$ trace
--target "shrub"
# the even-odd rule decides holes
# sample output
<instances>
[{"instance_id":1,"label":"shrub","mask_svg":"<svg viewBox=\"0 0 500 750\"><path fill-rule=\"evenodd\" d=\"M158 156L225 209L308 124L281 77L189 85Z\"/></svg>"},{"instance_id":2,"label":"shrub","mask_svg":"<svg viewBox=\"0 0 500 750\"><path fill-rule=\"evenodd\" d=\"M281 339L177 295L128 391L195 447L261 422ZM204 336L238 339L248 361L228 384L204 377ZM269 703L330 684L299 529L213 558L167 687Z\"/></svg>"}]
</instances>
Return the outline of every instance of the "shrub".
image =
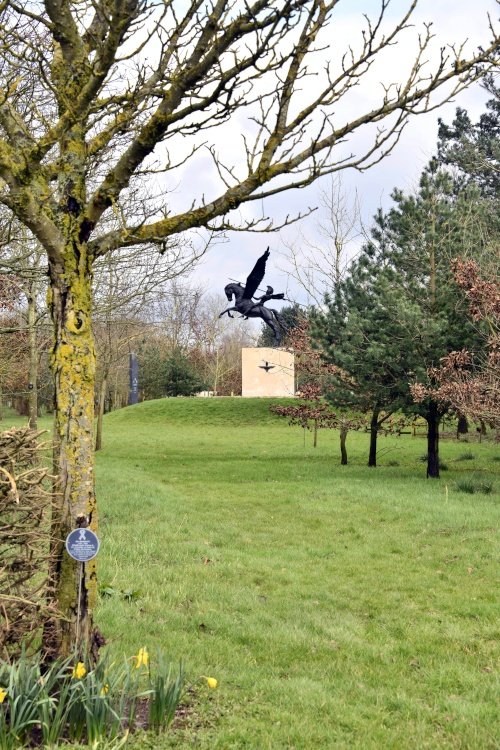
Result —
<instances>
[{"instance_id":1,"label":"shrub","mask_svg":"<svg viewBox=\"0 0 500 750\"><path fill-rule=\"evenodd\" d=\"M473 460L475 459L475 455L471 451L467 451L459 456L456 460L459 461L464 461Z\"/></svg>"},{"instance_id":2,"label":"shrub","mask_svg":"<svg viewBox=\"0 0 500 750\"><path fill-rule=\"evenodd\" d=\"M492 481L482 478L472 476L457 480L456 485L457 491L469 494L474 494L478 493L485 494L490 494L493 492L494 484Z\"/></svg>"},{"instance_id":3,"label":"shrub","mask_svg":"<svg viewBox=\"0 0 500 750\"><path fill-rule=\"evenodd\" d=\"M51 494L48 473L40 461L40 457L45 448L38 440L43 433L26 428L13 429L0 433L0 646L0 655L8 659L20 654L22 643L26 651L30 644L36 642L43 621L50 615L47 606L46 588L49 559L50 535L49 518Z\"/></svg>"}]
</instances>

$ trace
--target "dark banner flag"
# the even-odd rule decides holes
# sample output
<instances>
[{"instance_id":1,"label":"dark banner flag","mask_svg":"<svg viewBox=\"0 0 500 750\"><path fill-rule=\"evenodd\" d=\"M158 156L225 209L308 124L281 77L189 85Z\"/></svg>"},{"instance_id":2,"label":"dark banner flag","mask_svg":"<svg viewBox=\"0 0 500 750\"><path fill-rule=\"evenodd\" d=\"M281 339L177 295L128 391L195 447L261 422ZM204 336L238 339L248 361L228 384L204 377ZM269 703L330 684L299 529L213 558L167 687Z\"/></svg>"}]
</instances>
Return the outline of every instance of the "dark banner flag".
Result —
<instances>
[{"instance_id":1,"label":"dark banner flag","mask_svg":"<svg viewBox=\"0 0 500 750\"><path fill-rule=\"evenodd\" d=\"M129 359L129 372L130 380L129 395L128 404L131 405L138 403L138 391L139 377L138 379L139 371L137 357L135 353L131 351Z\"/></svg>"}]
</instances>

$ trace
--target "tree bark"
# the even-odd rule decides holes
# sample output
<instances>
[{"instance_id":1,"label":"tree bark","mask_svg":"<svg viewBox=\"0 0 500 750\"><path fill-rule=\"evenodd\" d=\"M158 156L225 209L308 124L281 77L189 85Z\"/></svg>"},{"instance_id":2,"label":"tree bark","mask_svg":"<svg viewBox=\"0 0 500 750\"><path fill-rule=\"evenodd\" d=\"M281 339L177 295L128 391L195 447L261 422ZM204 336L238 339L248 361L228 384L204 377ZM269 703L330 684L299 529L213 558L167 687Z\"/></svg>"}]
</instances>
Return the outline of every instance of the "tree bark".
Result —
<instances>
[{"instance_id":1,"label":"tree bark","mask_svg":"<svg viewBox=\"0 0 500 750\"><path fill-rule=\"evenodd\" d=\"M368 467L376 467L377 445L378 430L379 426L378 422L380 411L377 407L374 407L372 413L370 425L370 443L369 454Z\"/></svg>"},{"instance_id":2,"label":"tree bark","mask_svg":"<svg viewBox=\"0 0 500 750\"><path fill-rule=\"evenodd\" d=\"M341 465L348 465L348 460L346 446L346 441L348 430L347 428L342 426L340 429L340 436L341 458Z\"/></svg>"},{"instance_id":3,"label":"tree bark","mask_svg":"<svg viewBox=\"0 0 500 750\"><path fill-rule=\"evenodd\" d=\"M82 656L94 650L93 614L97 595L96 568L95 559L84 564L78 563L67 554L64 543L69 532L78 527L88 526L95 532L97 528L97 517L94 487L93 434L94 407L95 351L91 326L92 268L84 247L79 246L77 253L71 248L68 252L65 270L50 265L50 280L49 303L55 334L55 340L51 360L55 389L54 456L54 472L58 478L53 507L53 539L51 581L51 594L58 614L44 629L44 648L49 656L67 656L73 653Z\"/></svg>"},{"instance_id":4,"label":"tree bark","mask_svg":"<svg viewBox=\"0 0 500 750\"><path fill-rule=\"evenodd\" d=\"M467 434L468 432L468 422L467 418L463 415L459 415L458 417L456 437L458 441L461 434Z\"/></svg>"},{"instance_id":5,"label":"tree bark","mask_svg":"<svg viewBox=\"0 0 500 750\"><path fill-rule=\"evenodd\" d=\"M29 386L28 401L29 427L33 429L37 429L38 406L38 361L36 319L36 295L35 284L32 280L30 284L30 288L28 296L28 329L29 351Z\"/></svg>"},{"instance_id":6,"label":"tree bark","mask_svg":"<svg viewBox=\"0 0 500 750\"><path fill-rule=\"evenodd\" d=\"M435 401L431 401L426 416L428 425L427 446L428 450L427 455L427 478L439 478L439 427L440 417L438 405Z\"/></svg>"},{"instance_id":7,"label":"tree bark","mask_svg":"<svg viewBox=\"0 0 500 750\"><path fill-rule=\"evenodd\" d=\"M96 452L102 449L103 418L105 409L105 400L107 391L108 379L108 372L106 371L103 375L100 388L99 395L98 409L96 431L95 450Z\"/></svg>"}]
</instances>

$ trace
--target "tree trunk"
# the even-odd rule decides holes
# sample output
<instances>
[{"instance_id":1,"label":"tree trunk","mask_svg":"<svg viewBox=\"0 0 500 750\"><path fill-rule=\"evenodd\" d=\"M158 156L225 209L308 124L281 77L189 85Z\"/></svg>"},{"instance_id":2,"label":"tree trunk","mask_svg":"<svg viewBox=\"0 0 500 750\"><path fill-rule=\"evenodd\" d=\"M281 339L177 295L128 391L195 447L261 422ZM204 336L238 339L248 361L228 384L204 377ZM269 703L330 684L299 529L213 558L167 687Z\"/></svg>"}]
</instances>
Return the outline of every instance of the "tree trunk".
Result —
<instances>
[{"instance_id":1,"label":"tree trunk","mask_svg":"<svg viewBox=\"0 0 500 750\"><path fill-rule=\"evenodd\" d=\"M341 458L341 465L347 465L348 463L347 453L346 446L346 441L348 430L347 428L342 426L340 429L340 436Z\"/></svg>"},{"instance_id":2,"label":"tree trunk","mask_svg":"<svg viewBox=\"0 0 500 750\"><path fill-rule=\"evenodd\" d=\"M96 568L95 559L84 564L78 563L67 554L64 543L69 532L78 527L89 526L94 532L98 529L94 483L93 431L94 409L95 350L91 327L92 269L84 246L79 246L77 251L72 248L68 251L66 269L50 266L50 281L49 304L55 332L55 340L51 360L55 390L54 439L54 469L57 479L53 516L53 562L51 572L51 593L58 616L45 626L44 646L49 658L59 655L66 656L74 653L80 656L94 652L98 636L93 631L93 614L97 593Z\"/></svg>"},{"instance_id":3,"label":"tree trunk","mask_svg":"<svg viewBox=\"0 0 500 750\"><path fill-rule=\"evenodd\" d=\"M370 441L369 456L368 467L376 467L377 445L378 430L379 426L378 421L380 410L376 407L374 407L371 418L370 427Z\"/></svg>"},{"instance_id":4,"label":"tree trunk","mask_svg":"<svg viewBox=\"0 0 500 750\"><path fill-rule=\"evenodd\" d=\"M467 434L468 432L468 422L467 418L463 415L458 415L457 430L456 437L458 441L460 435L463 434Z\"/></svg>"},{"instance_id":5,"label":"tree trunk","mask_svg":"<svg viewBox=\"0 0 500 750\"><path fill-rule=\"evenodd\" d=\"M25 397L19 396L14 399L14 409L18 412L19 416L28 416L29 412L28 401Z\"/></svg>"},{"instance_id":6,"label":"tree trunk","mask_svg":"<svg viewBox=\"0 0 500 750\"><path fill-rule=\"evenodd\" d=\"M427 446L428 450L427 461L427 478L439 478L439 425L440 417L437 403L431 400L426 417L428 425Z\"/></svg>"},{"instance_id":7,"label":"tree trunk","mask_svg":"<svg viewBox=\"0 0 500 750\"><path fill-rule=\"evenodd\" d=\"M313 447L316 448L317 446L318 426L318 420L316 419L314 420L313 431Z\"/></svg>"},{"instance_id":8,"label":"tree trunk","mask_svg":"<svg viewBox=\"0 0 500 750\"><path fill-rule=\"evenodd\" d=\"M36 296L35 283L32 281L30 285L30 290L28 296L28 329L29 351L29 384L28 403L29 427L36 430L37 428L38 404L38 359L37 342L36 319Z\"/></svg>"},{"instance_id":9,"label":"tree trunk","mask_svg":"<svg viewBox=\"0 0 500 750\"><path fill-rule=\"evenodd\" d=\"M103 419L105 408L105 402L107 390L108 374L106 371L103 375L100 390L98 408L96 431L95 450L96 452L102 449L102 441Z\"/></svg>"}]
</instances>

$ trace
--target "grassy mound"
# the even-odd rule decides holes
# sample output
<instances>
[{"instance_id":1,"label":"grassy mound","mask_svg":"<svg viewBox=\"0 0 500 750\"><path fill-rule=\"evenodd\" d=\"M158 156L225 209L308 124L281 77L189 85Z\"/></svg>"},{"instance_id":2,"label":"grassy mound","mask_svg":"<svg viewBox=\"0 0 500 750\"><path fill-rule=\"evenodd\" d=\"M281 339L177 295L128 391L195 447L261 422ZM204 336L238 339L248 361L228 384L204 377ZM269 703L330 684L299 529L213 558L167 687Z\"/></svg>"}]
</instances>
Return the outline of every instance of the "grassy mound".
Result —
<instances>
[{"instance_id":1,"label":"grassy mound","mask_svg":"<svg viewBox=\"0 0 500 750\"><path fill-rule=\"evenodd\" d=\"M146 402L125 408L108 415L107 419L110 424L136 425L162 422L166 424L217 425L263 425L273 423L283 423L282 418L271 413L269 407L274 404L285 405L293 403L293 399L287 398L233 398L229 397L211 398L188 398L178 397L160 399Z\"/></svg>"}]
</instances>

